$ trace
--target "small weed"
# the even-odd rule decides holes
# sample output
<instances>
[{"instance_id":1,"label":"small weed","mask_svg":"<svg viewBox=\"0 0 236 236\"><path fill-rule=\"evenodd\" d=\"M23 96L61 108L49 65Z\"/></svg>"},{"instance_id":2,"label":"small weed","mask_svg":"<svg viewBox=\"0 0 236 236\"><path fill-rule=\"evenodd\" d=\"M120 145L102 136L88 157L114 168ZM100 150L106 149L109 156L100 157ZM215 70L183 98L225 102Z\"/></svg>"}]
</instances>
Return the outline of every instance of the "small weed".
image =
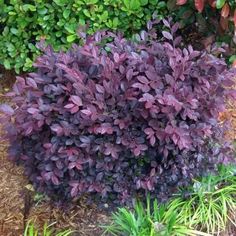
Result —
<instances>
[{"instance_id":1,"label":"small weed","mask_svg":"<svg viewBox=\"0 0 236 236\"><path fill-rule=\"evenodd\" d=\"M24 231L24 236L69 236L74 232L70 230L66 230L58 233L54 233L54 229L53 231L52 227L55 223L49 225L45 224L43 228L43 232L41 233L37 230L34 224L30 221L29 221L26 226L25 230Z\"/></svg>"}]
</instances>

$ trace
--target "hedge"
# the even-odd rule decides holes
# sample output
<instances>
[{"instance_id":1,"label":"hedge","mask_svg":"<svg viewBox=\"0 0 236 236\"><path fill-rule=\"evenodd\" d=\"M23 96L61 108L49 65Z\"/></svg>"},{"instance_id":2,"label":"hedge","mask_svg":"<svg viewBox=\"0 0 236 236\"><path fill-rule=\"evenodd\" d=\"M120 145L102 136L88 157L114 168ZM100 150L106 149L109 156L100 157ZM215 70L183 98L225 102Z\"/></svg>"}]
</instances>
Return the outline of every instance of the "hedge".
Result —
<instances>
[{"instance_id":1,"label":"hedge","mask_svg":"<svg viewBox=\"0 0 236 236\"><path fill-rule=\"evenodd\" d=\"M154 12L157 12L157 16L161 16L166 11L166 5L165 1L155 0L72 0L55 0L51 1L45 0L28 1L24 0L14 0L6 1L0 0L0 25L1 29L0 40L0 62L4 65L6 69L14 69L18 73L21 71L27 71L32 68L32 64L35 58L39 53L34 44L42 38L45 38L47 43L53 46L55 50L68 49L73 42L78 43L79 40L76 32L79 26L83 26L88 24L88 33L92 33L99 29L107 28L113 30L123 31L127 37L140 30L151 17Z\"/></svg>"}]
</instances>

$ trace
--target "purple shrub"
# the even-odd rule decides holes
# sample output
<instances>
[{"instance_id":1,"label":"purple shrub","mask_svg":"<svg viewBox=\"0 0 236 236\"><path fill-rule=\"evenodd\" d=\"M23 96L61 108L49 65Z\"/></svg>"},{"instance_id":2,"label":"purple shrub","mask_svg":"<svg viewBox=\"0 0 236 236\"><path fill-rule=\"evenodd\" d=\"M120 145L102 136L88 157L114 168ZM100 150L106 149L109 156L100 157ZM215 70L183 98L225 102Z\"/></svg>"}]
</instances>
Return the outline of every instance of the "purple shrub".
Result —
<instances>
[{"instance_id":1,"label":"purple shrub","mask_svg":"<svg viewBox=\"0 0 236 236\"><path fill-rule=\"evenodd\" d=\"M235 91L228 89L233 83L236 71L228 68L223 59L219 59L208 53L195 51L191 46L182 49L179 45L179 37L175 38L173 36L177 29L177 23L171 28L168 22L164 21L170 32L162 32L164 37L163 42L158 41L153 28L146 32L142 31L137 37L140 42L134 43L125 39L120 35L105 32L101 32L87 38L83 46L74 46L67 52L56 53L49 47L44 48L44 55L38 58L35 64L36 72L28 74L26 78L18 77L12 92L8 94L15 106L2 105L1 110L5 113L4 120L6 135L10 142L9 157L24 166L26 174L37 189L59 199L72 199L87 193L117 202L127 202L136 194L141 194L147 191L165 200L176 187L186 185L195 175L201 175L217 163L229 160L231 153L230 145L223 140L224 127L217 122L219 112L225 110L225 98L235 98ZM110 43L106 43L109 38L113 39Z\"/></svg>"}]
</instances>

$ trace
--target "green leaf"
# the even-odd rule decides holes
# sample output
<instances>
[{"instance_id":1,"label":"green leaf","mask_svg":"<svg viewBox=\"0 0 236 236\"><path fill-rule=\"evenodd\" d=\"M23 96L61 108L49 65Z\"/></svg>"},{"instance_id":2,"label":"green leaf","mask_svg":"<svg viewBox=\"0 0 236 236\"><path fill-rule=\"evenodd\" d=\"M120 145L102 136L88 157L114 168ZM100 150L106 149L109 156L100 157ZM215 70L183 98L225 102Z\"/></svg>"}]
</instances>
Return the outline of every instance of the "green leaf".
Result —
<instances>
[{"instance_id":1,"label":"green leaf","mask_svg":"<svg viewBox=\"0 0 236 236\"><path fill-rule=\"evenodd\" d=\"M30 50L34 51L36 48L34 44L30 43L29 42L28 46Z\"/></svg>"},{"instance_id":2,"label":"green leaf","mask_svg":"<svg viewBox=\"0 0 236 236\"><path fill-rule=\"evenodd\" d=\"M69 9L65 9L63 12L63 16L66 20L69 16L71 11Z\"/></svg>"},{"instance_id":3,"label":"green leaf","mask_svg":"<svg viewBox=\"0 0 236 236\"><path fill-rule=\"evenodd\" d=\"M133 10L139 10L140 8L140 4L139 0L130 0L130 9Z\"/></svg>"},{"instance_id":4,"label":"green leaf","mask_svg":"<svg viewBox=\"0 0 236 236\"><path fill-rule=\"evenodd\" d=\"M67 0L53 0L53 3L54 1L57 5L61 6L64 6L67 2Z\"/></svg>"},{"instance_id":5,"label":"green leaf","mask_svg":"<svg viewBox=\"0 0 236 236\"><path fill-rule=\"evenodd\" d=\"M141 7L142 6L147 5L148 4L148 0L140 0Z\"/></svg>"},{"instance_id":6,"label":"green leaf","mask_svg":"<svg viewBox=\"0 0 236 236\"><path fill-rule=\"evenodd\" d=\"M15 48L13 44L9 42L8 44L7 42L7 49L10 53L11 52L15 50Z\"/></svg>"},{"instance_id":7,"label":"green leaf","mask_svg":"<svg viewBox=\"0 0 236 236\"><path fill-rule=\"evenodd\" d=\"M11 33L16 35L18 32L19 31L15 28L12 28L10 29Z\"/></svg>"},{"instance_id":8,"label":"green leaf","mask_svg":"<svg viewBox=\"0 0 236 236\"><path fill-rule=\"evenodd\" d=\"M50 19L50 15L47 15L43 17L43 20L46 21Z\"/></svg>"},{"instance_id":9,"label":"green leaf","mask_svg":"<svg viewBox=\"0 0 236 236\"><path fill-rule=\"evenodd\" d=\"M57 31L56 33L56 37L61 37L62 36L62 32L61 31Z\"/></svg>"},{"instance_id":10,"label":"green leaf","mask_svg":"<svg viewBox=\"0 0 236 236\"><path fill-rule=\"evenodd\" d=\"M116 29L117 29L118 23L119 25L119 21L118 17L115 17L113 20L113 28Z\"/></svg>"},{"instance_id":11,"label":"green leaf","mask_svg":"<svg viewBox=\"0 0 236 236\"><path fill-rule=\"evenodd\" d=\"M33 63L33 62L30 58L26 58L26 60L24 66L26 68L31 68Z\"/></svg>"},{"instance_id":12,"label":"green leaf","mask_svg":"<svg viewBox=\"0 0 236 236\"><path fill-rule=\"evenodd\" d=\"M16 15L17 13L13 11L11 11L7 14L12 15Z\"/></svg>"},{"instance_id":13,"label":"green leaf","mask_svg":"<svg viewBox=\"0 0 236 236\"><path fill-rule=\"evenodd\" d=\"M229 59L229 62L232 63L236 60L236 55L232 55Z\"/></svg>"},{"instance_id":14,"label":"green leaf","mask_svg":"<svg viewBox=\"0 0 236 236\"><path fill-rule=\"evenodd\" d=\"M165 8L167 6L166 2L162 1L158 3L158 9Z\"/></svg>"},{"instance_id":15,"label":"green leaf","mask_svg":"<svg viewBox=\"0 0 236 236\"><path fill-rule=\"evenodd\" d=\"M48 11L48 9L46 8L40 8L42 9L38 9L37 12L41 15L45 15Z\"/></svg>"},{"instance_id":16,"label":"green leaf","mask_svg":"<svg viewBox=\"0 0 236 236\"><path fill-rule=\"evenodd\" d=\"M4 67L7 69L11 69L10 61L7 59L5 59L3 63Z\"/></svg>"},{"instance_id":17,"label":"green leaf","mask_svg":"<svg viewBox=\"0 0 236 236\"><path fill-rule=\"evenodd\" d=\"M36 6L29 4L24 4L22 7L24 11L28 11L28 10L32 11L36 11Z\"/></svg>"},{"instance_id":18,"label":"green leaf","mask_svg":"<svg viewBox=\"0 0 236 236\"><path fill-rule=\"evenodd\" d=\"M67 36L67 42L71 43L72 42L78 37L74 34L72 35Z\"/></svg>"},{"instance_id":19,"label":"green leaf","mask_svg":"<svg viewBox=\"0 0 236 236\"><path fill-rule=\"evenodd\" d=\"M85 16L90 17L91 17L90 12L86 9L84 9L83 12Z\"/></svg>"},{"instance_id":20,"label":"green leaf","mask_svg":"<svg viewBox=\"0 0 236 236\"><path fill-rule=\"evenodd\" d=\"M105 22L106 20L107 22L108 15L108 11L104 11L102 15L101 16L101 20Z\"/></svg>"},{"instance_id":21,"label":"green leaf","mask_svg":"<svg viewBox=\"0 0 236 236\"><path fill-rule=\"evenodd\" d=\"M73 25L67 23L64 27L70 34L74 34L75 33L75 29L74 29Z\"/></svg>"},{"instance_id":22,"label":"green leaf","mask_svg":"<svg viewBox=\"0 0 236 236\"><path fill-rule=\"evenodd\" d=\"M130 8L130 0L123 0L124 2L125 7L128 9Z\"/></svg>"},{"instance_id":23,"label":"green leaf","mask_svg":"<svg viewBox=\"0 0 236 236\"><path fill-rule=\"evenodd\" d=\"M99 1L97 0L87 0L86 3L88 5L95 4Z\"/></svg>"},{"instance_id":24,"label":"green leaf","mask_svg":"<svg viewBox=\"0 0 236 236\"><path fill-rule=\"evenodd\" d=\"M220 9L224 6L225 2L225 0L217 0L216 4L216 8L219 9Z\"/></svg>"},{"instance_id":25,"label":"green leaf","mask_svg":"<svg viewBox=\"0 0 236 236\"><path fill-rule=\"evenodd\" d=\"M80 18L79 21L79 25L85 25L86 23L84 19L82 18Z\"/></svg>"}]
</instances>

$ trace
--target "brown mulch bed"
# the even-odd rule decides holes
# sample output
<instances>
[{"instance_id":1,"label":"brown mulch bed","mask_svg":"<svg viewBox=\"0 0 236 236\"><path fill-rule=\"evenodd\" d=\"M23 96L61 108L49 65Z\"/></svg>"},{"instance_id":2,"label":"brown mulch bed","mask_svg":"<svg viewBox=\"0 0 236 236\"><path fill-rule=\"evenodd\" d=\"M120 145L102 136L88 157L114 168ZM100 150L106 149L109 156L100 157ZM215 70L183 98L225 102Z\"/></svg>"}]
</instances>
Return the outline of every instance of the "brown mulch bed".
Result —
<instances>
[{"instance_id":1,"label":"brown mulch bed","mask_svg":"<svg viewBox=\"0 0 236 236\"><path fill-rule=\"evenodd\" d=\"M231 140L236 140L236 101L232 101L228 103L228 106L227 111L221 114L220 119L222 121L228 120L230 121L232 126L231 130L228 131L226 135L227 135L227 137Z\"/></svg>"}]
</instances>

